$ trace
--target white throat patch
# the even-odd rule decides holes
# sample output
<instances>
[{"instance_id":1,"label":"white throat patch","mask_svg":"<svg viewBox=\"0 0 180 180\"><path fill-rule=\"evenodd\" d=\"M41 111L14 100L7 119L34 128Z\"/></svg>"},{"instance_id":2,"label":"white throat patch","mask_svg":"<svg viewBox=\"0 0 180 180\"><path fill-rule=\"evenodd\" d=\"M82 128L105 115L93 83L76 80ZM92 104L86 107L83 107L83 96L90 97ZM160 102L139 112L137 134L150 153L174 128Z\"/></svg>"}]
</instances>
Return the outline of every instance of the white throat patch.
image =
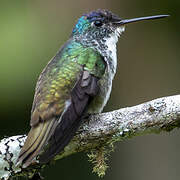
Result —
<instances>
[{"instance_id":1,"label":"white throat patch","mask_svg":"<svg viewBox=\"0 0 180 180\"><path fill-rule=\"evenodd\" d=\"M118 38L122 33L123 32L125 31L125 26L120 26L122 27L117 28L115 32L112 34L111 33L111 37L105 39L106 41L106 43L105 43L108 48L107 47L107 52L108 56L112 59L112 63L115 69L116 72L117 61L116 46L116 44L118 40Z\"/></svg>"}]
</instances>

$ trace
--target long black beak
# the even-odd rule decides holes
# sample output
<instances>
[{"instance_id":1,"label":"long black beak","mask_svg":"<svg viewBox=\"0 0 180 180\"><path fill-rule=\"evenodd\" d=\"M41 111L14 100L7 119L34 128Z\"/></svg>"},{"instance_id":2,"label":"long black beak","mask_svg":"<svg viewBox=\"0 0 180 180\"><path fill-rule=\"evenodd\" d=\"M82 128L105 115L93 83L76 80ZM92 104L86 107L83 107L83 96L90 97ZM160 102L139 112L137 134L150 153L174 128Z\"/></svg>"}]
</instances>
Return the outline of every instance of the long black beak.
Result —
<instances>
[{"instance_id":1,"label":"long black beak","mask_svg":"<svg viewBox=\"0 0 180 180\"><path fill-rule=\"evenodd\" d=\"M128 19L120 20L119 22L115 22L115 24L120 25L122 25L135 22L146 20L151 20L163 18L170 16L168 15L158 15L154 16L150 16L137 18Z\"/></svg>"}]
</instances>

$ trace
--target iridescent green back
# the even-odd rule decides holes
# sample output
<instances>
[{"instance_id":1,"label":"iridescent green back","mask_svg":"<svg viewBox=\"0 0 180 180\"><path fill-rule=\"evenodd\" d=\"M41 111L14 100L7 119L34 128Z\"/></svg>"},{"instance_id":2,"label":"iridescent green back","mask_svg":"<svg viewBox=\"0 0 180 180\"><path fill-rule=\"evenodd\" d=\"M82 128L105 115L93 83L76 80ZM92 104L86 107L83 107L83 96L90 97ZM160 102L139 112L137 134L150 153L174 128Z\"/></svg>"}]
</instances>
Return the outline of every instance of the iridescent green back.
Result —
<instances>
[{"instance_id":1,"label":"iridescent green back","mask_svg":"<svg viewBox=\"0 0 180 180\"><path fill-rule=\"evenodd\" d=\"M58 53L48 64L41 74L37 83L34 101L33 103L32 112L31 125L33 126L37 124L40 120L44 121L49 119L55 116L59 116L65 108L67 100L69 100L71 91L75 85L82 71L86 70L97 77L101 78L104 73L105 69L105 63L103 59L99 53L93 49L88 47L84 47L80 44L71 39L71 40L67 42L63 48Z\"/></svg>"}]
</instances>

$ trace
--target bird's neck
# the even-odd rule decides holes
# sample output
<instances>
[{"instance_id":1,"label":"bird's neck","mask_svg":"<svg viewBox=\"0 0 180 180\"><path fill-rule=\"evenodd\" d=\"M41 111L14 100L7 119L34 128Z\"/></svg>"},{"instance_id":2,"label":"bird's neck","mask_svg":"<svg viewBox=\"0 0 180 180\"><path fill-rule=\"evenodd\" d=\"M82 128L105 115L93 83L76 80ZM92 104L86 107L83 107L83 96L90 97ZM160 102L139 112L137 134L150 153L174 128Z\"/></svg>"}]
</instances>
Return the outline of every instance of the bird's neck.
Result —
<instances>
[{"instance_id":1,"label":"bird's neck","mask_svg":"<svg viewBox=\"0 0 180 180\"><path fill-rule=\"evenodd\" d=\"M80 35L74 38L86 47L90 47L95 49L96 50L104 57L113 59L116 52L116 44L118 40L118 38L122 33L125 29L125 28L126 27L122 26L118 28L113 32L109 34L103 35L99 33L93 32L91 32L91 31L85 34Z\"/></svg>"},{"instance_id":2,"label":"bird's neck","mask_svg":"<svg viewBox=\"0 0 180 180\"><path fill-rule=\"evenodd\" d=\"M80 41L81 44L86 47L90 47L94 49L100 53L113 73L115 74L117 63L116 45L118 41L118 38L125 29L124 27L120 27L122 28L118 28L115 32L113 32L107 36L98 38L95 33L93 34L89 33L80 37L79 36L76 40Z\"/></svg>"}]
</instances>

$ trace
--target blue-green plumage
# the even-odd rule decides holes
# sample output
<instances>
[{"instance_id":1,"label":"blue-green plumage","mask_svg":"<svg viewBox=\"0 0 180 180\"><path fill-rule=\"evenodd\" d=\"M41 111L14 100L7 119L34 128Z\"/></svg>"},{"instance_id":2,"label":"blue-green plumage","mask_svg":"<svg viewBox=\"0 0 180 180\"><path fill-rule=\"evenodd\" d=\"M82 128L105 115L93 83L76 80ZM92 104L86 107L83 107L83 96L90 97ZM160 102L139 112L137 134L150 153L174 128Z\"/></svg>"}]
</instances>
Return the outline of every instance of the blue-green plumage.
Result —
<instances>
[{"instance_id":1,"label":"blue-green plumage","mask_svg":"<svg viewBox=\"0 0 180 180\"><path fill-rule=\"evenodd\" d=\"M58 52L47 65L41 74L37 82L33 104L31 114L31 122L30 120L31 129L24 145L19 155L17 163L22 163L23 167L29 166L40 153L46 144L49 144L40 157L40 163L44 163L50 160L61 151L67 145L82 122L85 114L97 113L102 111L109 98L112 86L112 81L115 75L117 63L116 50L116 45L118 38L124 30L124 24L138 21L146 19L154 19L163 17L167 17L165 15L131 19L129 20L123 20L116 15L106 10L97 10L83 15L78 21L73 30L70 38L67 42Z\"/></svg>"}]
</instances>

